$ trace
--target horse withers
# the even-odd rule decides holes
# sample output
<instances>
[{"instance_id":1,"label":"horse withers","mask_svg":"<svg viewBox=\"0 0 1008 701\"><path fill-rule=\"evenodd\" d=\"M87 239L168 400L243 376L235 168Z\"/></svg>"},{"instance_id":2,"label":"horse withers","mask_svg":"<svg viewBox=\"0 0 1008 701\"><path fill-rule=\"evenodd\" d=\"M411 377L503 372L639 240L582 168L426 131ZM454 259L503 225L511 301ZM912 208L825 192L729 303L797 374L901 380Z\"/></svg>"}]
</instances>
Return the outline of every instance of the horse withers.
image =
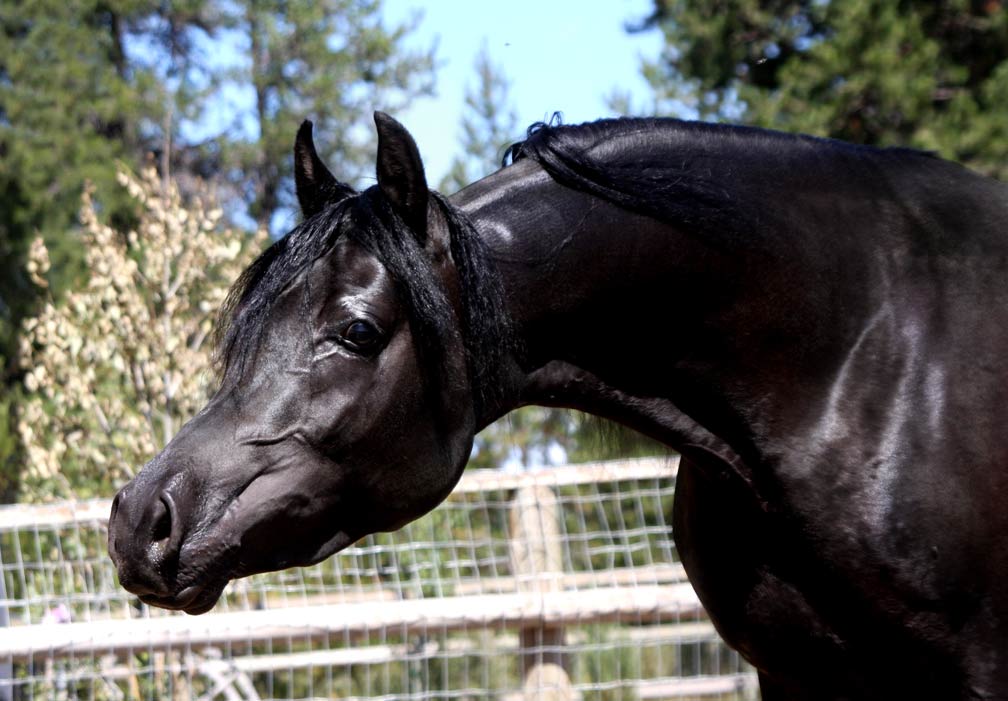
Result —
<instances>
[{"instance_id":1,"label":"horse withers","mask_svg":"<svg viewBox=\"0 0 1008 701\"><path fill-rule=\"evenodd\" d=\"M238 280L222 315L219 346L221 387L202 411L115 497L108 545L123 586L150 604L197 613L210 610L231 578L319 561L369 533L396 528L430 510L449 493L465 466L475 432L516 407L532 404L575 408L623 423L680 451L682 458L673 516L675 539L690 578L721 635L759 669L764 699L1008 699L1008 304L1008 187L926 154L904 149L876 149L755 129L655 119L608 120L579 126L536 125L510 152L513 163L447 199L428 189L416 143L398 122L378 112L377 185L359 193L334 178L317 156L306 122L295 143L296 186L305 221L269 248Z\"/></svg>"}]
</instances>

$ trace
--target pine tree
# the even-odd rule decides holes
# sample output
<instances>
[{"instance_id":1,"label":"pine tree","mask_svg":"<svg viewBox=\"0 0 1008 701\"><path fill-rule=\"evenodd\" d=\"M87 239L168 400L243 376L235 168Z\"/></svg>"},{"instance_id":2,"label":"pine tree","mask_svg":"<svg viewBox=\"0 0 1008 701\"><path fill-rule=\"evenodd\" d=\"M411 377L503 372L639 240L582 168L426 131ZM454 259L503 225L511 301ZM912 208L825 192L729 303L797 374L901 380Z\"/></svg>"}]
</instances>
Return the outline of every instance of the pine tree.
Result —
<instances>
[{"instance_id":1,"label":"pine tree","mask_svg":"<svg viewBox=\"0 0 1008 701\"><path fill-rule=\"evenodd\" d=\"M120 160L139 167L148 154L165 152L177 129L168 116L192 109L188 76L194 32L213 31L210 13L186 8L184 2L156 11L134 0L110 0L66 3L53 0L25 0L3 4L0 14L0 197L0 246L4 247L5 274L0 281L0 299L9 308L15 308L28 292L23 265L27 242L39 231L47 240L58 278L64 274L63 260L81 261L72 232L76 227L79 199L86 181L94 188L106 219L122 225L132 220L132 205L115 183L115 163Z\"/></svg>"},{"instance_id":2,"label":"pine tree","mask_svg":"<svg viewBox=\"0 0 1008 701\"><path fill-rule=\"evenodd\" d=\"M250 206L250 214L261 227L269 227L278 213L295 211L290 150L294 133L303 118L313 119L321 156L341 179L351 182L373 168L373 109L396 112L417 96L433 90L433 49L416 50L407 46L407 40L416 23L387 27L382 18L380 0L239 0L231 4L234 29L248 48L248 65L231 76L239 85L251 86L255 97L251 114L237 115L251 125L243 135L221 139L222 158L232 176L232 184Z\"/></svg>"},{"instance_id":3,"label":"pine tree","mask_svg":"<svg viewBox=\"0 0 1008 701\"><path fill-rule=\"evenodd\" d=\"M656 0L654 13L641 28L658 27L665 35L666 47L660 59L644 64L644 72L668 111L678 111L686 105L705 118L725 118L780 129L834 137L865 144L913 146L934 151L991 175L1008 178L1008 24L1008 11L1003 0L850 0L840 1L805 0Z\"/></svg>"},{"instance_id":4,"label":"pine tree","mask_svg":"<svg viewBox=\"0 0 1008 701\"><path fill-rule=\"evenodd\" d=\"M506 146L517 138L518 118L510 99L510 82L502 68L493 63L485 41L475 59L476 83L468 87L465 93L465 108L461 121L462 153L454 158L448 173L441 182L439 188L446 192L453 192L488 174L500 166L501 157Z\"/></svg>"}]
</instances>

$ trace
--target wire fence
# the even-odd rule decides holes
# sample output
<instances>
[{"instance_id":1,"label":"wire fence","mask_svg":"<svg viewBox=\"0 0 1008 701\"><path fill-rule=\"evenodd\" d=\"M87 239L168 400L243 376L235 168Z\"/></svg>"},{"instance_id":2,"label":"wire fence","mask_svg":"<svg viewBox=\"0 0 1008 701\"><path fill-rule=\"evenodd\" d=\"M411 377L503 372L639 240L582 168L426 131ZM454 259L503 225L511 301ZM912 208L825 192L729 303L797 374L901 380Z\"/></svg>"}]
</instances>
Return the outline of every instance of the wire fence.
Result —
<instances>
[{"instance_id":1,"label":"wire fence","mask_svg":"<svg viewBox=\"0 0 1008 701\"><path fill-rule=\"evenodd\" d=\"M241 701L268 699L492 699L497 700L750 699L759 697L752 669L720 641L687 582L676 555L669 528L676 460L646 459L554 468L516 474L471 470L442 506L396 533L371 536L318 565L233 581L212 613L195 617L148 608L118 586L105 546L109 503L100 501L0 508L0 699L187 699Z\"/></svg>"}]
</instances>

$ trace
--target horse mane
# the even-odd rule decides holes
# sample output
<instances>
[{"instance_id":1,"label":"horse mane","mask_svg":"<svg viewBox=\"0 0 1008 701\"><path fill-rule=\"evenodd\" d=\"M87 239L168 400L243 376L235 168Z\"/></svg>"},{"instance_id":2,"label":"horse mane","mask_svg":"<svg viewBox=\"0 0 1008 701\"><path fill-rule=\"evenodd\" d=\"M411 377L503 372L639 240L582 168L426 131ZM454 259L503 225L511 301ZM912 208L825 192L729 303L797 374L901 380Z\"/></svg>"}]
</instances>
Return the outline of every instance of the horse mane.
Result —
<instances>
[{"instance_id":1,"label":"horse mane","mask_svg":"<svg viewBox=\"0 0 1008 701\"><path fill-rule=\"evenodd\" d=\"M407 313L427 390L432 391L443 381L452 381L445 373L444 353L454 311L421 244L376 186L331 204L294 228L264 251L236 280L219 312L214 337L214 360L219 378L233 368L240 378L260 343L265 325L280 294L319 259L328 254L343 235L350 238L376 256L395 281L396 292ZM458 276L461 298L461 332L476 412L495 402L504 385L497 376L503 369L502 359L516 345L503 298L503 287L484 245L471 223L439 193L432 192L432 201L438 206L449 229L451 252ZM306 284L301 308L307 314L311 291Z\"/></svg>"},{"instance_id":2,"label":"horse mane","mask_svg":"<svg viewBox=\"0 0 1008 701\"><path fill-rule=\"evenodd\" d=\"M561 125L558 113L547 122L536 122L528 128L526 138L507 147L502 166L530 157L561 184L599 197L630 211L645 214L673 225L683 225L736 239L758 222L766 225L779 219L767 196L768 178L778 187L799 184L808 177L828 178L832 187L851 189L875 180L880 170L905 164L919 167L921 156L940 163L932 154L905 148L880 148L852 144L832 139L779 132L760 128L662 118L613 118L577 125ZM759 173L759 178L745 177L750 173Z\"/></svg>"}]
</instances>

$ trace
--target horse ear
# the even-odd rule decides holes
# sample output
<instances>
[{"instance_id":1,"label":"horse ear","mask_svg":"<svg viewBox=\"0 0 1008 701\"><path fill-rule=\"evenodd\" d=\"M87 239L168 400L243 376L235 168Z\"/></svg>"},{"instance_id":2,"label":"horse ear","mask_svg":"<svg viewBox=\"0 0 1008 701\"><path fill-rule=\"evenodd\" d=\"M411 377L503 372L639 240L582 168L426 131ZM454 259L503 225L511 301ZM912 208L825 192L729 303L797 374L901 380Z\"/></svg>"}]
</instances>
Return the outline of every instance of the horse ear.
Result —
<instances>
[{"instance_id":1,"label":"horse ear","mask_svg":"<svg viewBox=\"0 0 1008 701\"><path fill-rule=\"evenodd\" d=\"M415 141L402 124L383 112L375 111L374 116L378 134L377 178L380 189L396 211L417 235L421 242L426 240L427 214L429 194L421 158Z\"/></svg>"},{"instance_id":2,"label":"horse ear","mask_svg":"<svg viewBox=\"0 0 1008 701\"><path fill-rule=\"evenodd\" d=\"M305 120L298 130L294 147L294 169L296 192L304 217L308 218L318 212L326 205L354 194L353 189L337 180L322 162L315 149L312 136L313 123L309 120Z\"/></svg>"}]
</instances>

